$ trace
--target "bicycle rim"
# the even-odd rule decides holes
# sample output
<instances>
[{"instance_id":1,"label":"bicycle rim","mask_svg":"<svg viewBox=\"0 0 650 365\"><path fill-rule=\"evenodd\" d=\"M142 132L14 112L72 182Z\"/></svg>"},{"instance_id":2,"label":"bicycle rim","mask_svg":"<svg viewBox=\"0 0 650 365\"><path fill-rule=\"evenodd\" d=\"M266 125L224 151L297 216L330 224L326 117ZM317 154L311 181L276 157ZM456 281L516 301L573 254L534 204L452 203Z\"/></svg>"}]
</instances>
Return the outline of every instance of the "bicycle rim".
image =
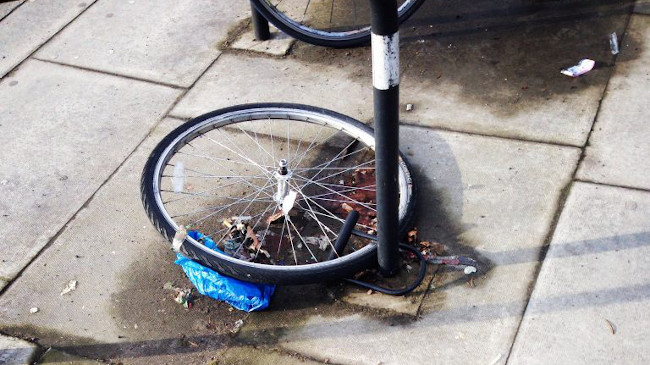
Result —
<instances>
[{"instance_id":1,"label":"bicycle rim","mask_svg":"<svg viewBox=\"0 0 650 365\"><path fill-rule=\"evenodd\" d=\"M375 246L363 238L352 238L343 256L327 261L339 229L349 211L356 210L362 215L356 229L367 232L376 230L376 202L374 174L374 137L371 129L357 121L333 112L306 106L286 104L258 104L229 108L204 115L188 122L170 134L154 151L145 168L142 181L143 201L152 221L169 240L180 227L187 227L191 234L185 239L184 250L193 258L225 274L252 281L282 283L305 283L346 276L368 265L375 253ZM412 214L413 184L408 166L401 160L399 172L401 225L405 225Z\"/></svg>"},{"instance_id":2,"label":"bicycle rim","mask_svg":"<svg viewBox=\"0 0 650 365\"><path fill-rule=\"evenodd\" d=\"M368 0L253 0L257 7L267 19L283 31L300 40L313 44L332 47L350 47L368 43L370 32L370 5ZM424 0L398 0L398 7L399 23L403 22L421 5Z\"/></svg>"}]
</instances>

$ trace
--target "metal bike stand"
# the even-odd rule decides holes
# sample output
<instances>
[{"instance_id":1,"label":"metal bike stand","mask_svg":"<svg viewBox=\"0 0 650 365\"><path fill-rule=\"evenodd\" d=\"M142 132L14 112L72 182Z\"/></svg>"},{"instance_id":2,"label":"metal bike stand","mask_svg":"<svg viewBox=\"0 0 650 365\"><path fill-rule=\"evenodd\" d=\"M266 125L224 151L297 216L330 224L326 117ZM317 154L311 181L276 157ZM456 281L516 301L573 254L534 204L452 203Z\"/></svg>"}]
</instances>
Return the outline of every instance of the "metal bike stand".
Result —
<instances>
[{"instance_id":1,"label":"metal bike stand","mask_svg":"<svg viewBox=\"0 0 650 365\"><path fill-rule=\"evenodd\" d=\"M270 33L269 24L267 20L259 12L256 8L252 2L250 2L251 11L252 15L252 20L255 37L256 41L265 41L270 39Z\"/></svg>"},{"instance_id":2,"label":"metal bike stand","mask_svg":"<svg viewBox=\"0 0 650 365\"><path fill-rule=\"evenodd\" d=\"M387 277L394 276L399 270L400 263L399 248L399 195L398 172L399 136L399 44L397 4L397 0L370 0L371 10L371 37L375 141L377 204L378 263L381 274Z\"/></svg>"}]
</instances>

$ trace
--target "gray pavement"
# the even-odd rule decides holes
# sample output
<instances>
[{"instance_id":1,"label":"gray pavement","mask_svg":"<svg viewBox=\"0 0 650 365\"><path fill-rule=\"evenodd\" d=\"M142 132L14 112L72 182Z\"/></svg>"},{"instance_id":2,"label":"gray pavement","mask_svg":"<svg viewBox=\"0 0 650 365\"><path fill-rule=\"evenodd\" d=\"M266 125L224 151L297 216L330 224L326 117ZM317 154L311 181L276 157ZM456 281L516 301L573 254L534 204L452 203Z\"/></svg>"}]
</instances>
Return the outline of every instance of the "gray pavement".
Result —
<instances>
[{"instance_id":1,"label":"gray pavement","mask_svg":"<svg viewBox=\"0 0 650 365\"><path fill-rule=\"evenodd\" d=\"M644 319L650 299L648 290L650 277L644 268L650 263L649 233L650 223L647 214L650 203L650 193L587 183L576 183L572 188L556 229L529 303L511 358L514 363L538 364L583 362L593 364L626 363L647 363L650 359L647 348L650 331Z\"/></svg>"},{"instance_id":2,"label":"gray pavement","mask_svg":"<svg viewBox=\"0 0 650 365\"><path fill-rule=\"evenodd\" d=\"M0 30L0 77L4 76L29 56L88 7L93 1L84 2L68 1L63 2L46 0L44 1L34 1L14 2L3 4L2 13L6 14L12 11L10 16L2 19L2 26ZM12 9L14 5L18 6Z\"/></svg>"},{"instance_id":3,"label":"gray pavement","mask_svg":"<svg viewBox=\"0 0 650 365\"><path fill-rule=\"evenodd\" d=\"M80 70L36 60L28 60L22 64L19 70L3 80L0 89L4 101L0 108L2 128L0 158L4 161L2 170L3 218L0 234L11 244L2 246L3 261L0 267L0 278L12 280L80 209L90 197L123 162L180 94L179 90L149 83L137 82L109 75ZM29 234L25 234L25 227L29 227Z\"/></svg>"},{"instance_id":4,"label":"gray pavement","mask_svg":"<svg viewBox=\"0 0 650 365\"><path fill-rule=\"evenodd\" d=\"M650 359L648 250L650 226L650 152L648 51L650 32L646 1L568 4L552 1L534 7L524 0L493 3L428 1L403 29L400 147L412 164L420 194L416 222L420 238L445 244L449 252L473 255L483 263L483 273L471 279L458 272L432 267L428 279L412 295L397 298L336 284L278 288L269 310L248 315L203 297L189 311L178 305L165 285L190 286L162 238L150 224L139 200L139 181L142 167L156 143L188 118L234 104L268 101L296 102L329 108L370 124L373 120L369 47L336 51L294 42L274 29L271 42L253 42L247 2L108 0L77 2L37 0L0 3L0 238L0 362L10 364L111 361L132 364L282 363L393 364L464 363L493 364L646 364ZM559 70L587 57L599 61L593 71L575 80L560 74ZM618 33L622 52L612 56L607 42L610 32ZM75 291L60 295L70 279L78 283Z\"/></svg>"},{"instance_id":5,"label":"gray pavement","mask_svg":"<svg viewBox=\"0 0 650 365\"><path fill-rule=\"evenodd\" d=\"M650 138L650 131L646 128L648 120L647 112L640 101L650 100L650 72L648 72L650 51L650 19L646 16L634 15L628 27L628 38L623 45L624 49L636 48L640 54L635 60L622 52L616 65L616 72L609 82L608 91L604 98L585 157L578 173L578 178L589 181L645 189L650 189L650 181L646 173L650 168L650 146L647 142Z\"/></svg>"}]
</instances>

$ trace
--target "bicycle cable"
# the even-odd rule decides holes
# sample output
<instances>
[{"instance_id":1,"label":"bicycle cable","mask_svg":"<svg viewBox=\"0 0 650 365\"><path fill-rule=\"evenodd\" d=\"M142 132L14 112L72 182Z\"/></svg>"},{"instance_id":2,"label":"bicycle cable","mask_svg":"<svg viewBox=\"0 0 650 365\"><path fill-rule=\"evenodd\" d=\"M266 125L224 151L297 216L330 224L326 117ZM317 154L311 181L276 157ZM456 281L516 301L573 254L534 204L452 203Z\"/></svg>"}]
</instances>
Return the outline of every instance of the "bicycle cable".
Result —
<instances>
[{"instance_id":1,"label":"bicycle cable","mask_svg":"<svg viewBox=\"0 0 650 365\"><path fill-rule=\"evenodd\" d=\"M427 261L420 251L414 247L403 243L399 243L400 250L405 251L409 251L415 255L420 262L420 270L416 279L411 283L405 287L400 289L392 289L354 279L345 279L346 281L368 289L390 295L403 295L410 292L420 285L426 275L427 267ZM334 246L334 251L332 251L329 257L330 260L343 254L343 251L349 240L351 234L378 242L377 236L365 233L354 229L359 217L359 213L355 211L351 211L348 215L340 231Z\"/></svg>"}]
</instances>

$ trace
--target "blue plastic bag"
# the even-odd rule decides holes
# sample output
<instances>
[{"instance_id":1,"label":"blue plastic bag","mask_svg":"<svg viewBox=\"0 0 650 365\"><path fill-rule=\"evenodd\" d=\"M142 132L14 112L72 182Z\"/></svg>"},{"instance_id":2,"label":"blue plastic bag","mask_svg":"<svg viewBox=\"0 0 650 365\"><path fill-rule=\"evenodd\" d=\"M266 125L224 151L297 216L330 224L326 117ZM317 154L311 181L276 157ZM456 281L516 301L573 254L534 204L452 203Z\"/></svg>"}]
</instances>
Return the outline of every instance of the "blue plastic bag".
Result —
<instances>
[{"instance_id":1,"label":"blue plastic bag","mask_svg":"<svg viewBox=\"0 0 650 365\"><path fill-rule=\"evenodd\" d=\"M275 285L265 284L257 284L243 281L223 275L194 261L180 254L177 254L177 259L175 263L182 267L188 278L201 294L205 295L214 299L223 301L240 310L248 312L264 309L268 307L272 295L275 289ZM188 231L188 235L198 241L202 241L206 246L214 250L221 252L216 246L212 239L196 231Z\"/></svg>"}]
</instances>

